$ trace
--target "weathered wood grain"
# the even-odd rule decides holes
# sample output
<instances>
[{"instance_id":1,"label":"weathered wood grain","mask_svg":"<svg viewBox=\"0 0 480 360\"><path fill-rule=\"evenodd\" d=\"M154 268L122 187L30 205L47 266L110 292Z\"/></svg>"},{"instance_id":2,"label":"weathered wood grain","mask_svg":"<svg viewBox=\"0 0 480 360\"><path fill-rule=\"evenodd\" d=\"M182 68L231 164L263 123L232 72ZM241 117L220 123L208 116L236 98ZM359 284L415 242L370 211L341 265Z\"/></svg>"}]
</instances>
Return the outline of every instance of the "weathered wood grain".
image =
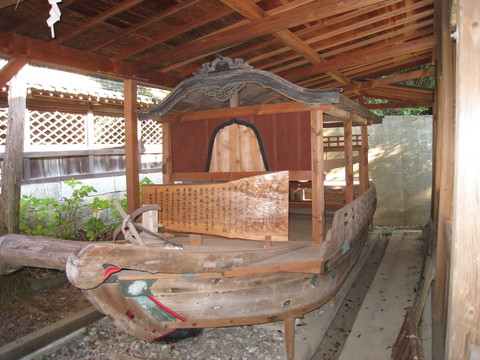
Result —
<instances>
[{"instance_id":1,"label":"weathered wood grain","mask_svg":"<svg viewBox=\"0 0 480 360\"><path fill-rule=\"evenodd\" d=\"M270 235L273 241L288 241L288 171L246 178L223 184L213 184L163 185L147 185L142 188L143 204L159 204L163 210L159 212L159 223L165 224L165 229L171 231L207 234L231 238L238 238L256 240L264 240L266 235Z\"/></svg>"}]
</instances>

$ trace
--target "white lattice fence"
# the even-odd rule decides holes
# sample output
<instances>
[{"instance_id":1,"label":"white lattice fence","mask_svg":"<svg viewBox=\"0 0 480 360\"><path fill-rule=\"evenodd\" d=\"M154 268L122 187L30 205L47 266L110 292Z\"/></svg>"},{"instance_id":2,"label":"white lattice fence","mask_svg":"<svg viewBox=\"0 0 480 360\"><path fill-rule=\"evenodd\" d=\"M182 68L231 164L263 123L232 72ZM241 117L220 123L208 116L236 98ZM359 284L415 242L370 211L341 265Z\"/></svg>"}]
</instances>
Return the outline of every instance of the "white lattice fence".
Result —
<instances>
[{"instance_id":1,"label":"white lattice fence","mask_svg":"<svg viewBox=\"0 0 480 360\"><path fill-rule=\"evenodd\" d=\"M153 120L147 120L141 122L141 140L143 145L148 146L157 145L161 145L162 141L162 127L161 123Z\"/></svg>"},{"instance_id":2,"label":"white lattice fence","mask_svg":"<svg viewBox=\"0 0 480 360\"><path fill-rule=\"evenodd\" d=\"M94 145L108 145L112 146L119 145L124 145L125 131L124 118L105 116L95 116L94 121Z\"/></svg>"},{"instance_id":3,"label":"white lattice fence","mask_svg":"<svg viewBox=\"0 0 480 360\"><path fill-rule=\"evenodd\" d=\"M26 146L43 145L47 146L58 145L86 145L86 135L87 133L85 115L56 112L48 112L30 111L29 120L28 133L29 137L26 142Z\"/></svg>"},{"instance_id":4,"label":"white lattice fence","mask_svg":"<svg viewBox=\"0 0 480 360\"><path fill-rule=\"evenodd\" d=\"M124 145L125 133L124 119L120 117L86 115L57 112L51 112L29 111L27 118L25 137L25 151L63 150L82 149L90 149L110 147L119 147ZM152 152L161 152L162 134L162 127L160 123L152 120L140 122L140 130L142 144ZM4 146L7 132L7 126L8 108L0 108L0 146Z\"/></svg>"}]
</instances>

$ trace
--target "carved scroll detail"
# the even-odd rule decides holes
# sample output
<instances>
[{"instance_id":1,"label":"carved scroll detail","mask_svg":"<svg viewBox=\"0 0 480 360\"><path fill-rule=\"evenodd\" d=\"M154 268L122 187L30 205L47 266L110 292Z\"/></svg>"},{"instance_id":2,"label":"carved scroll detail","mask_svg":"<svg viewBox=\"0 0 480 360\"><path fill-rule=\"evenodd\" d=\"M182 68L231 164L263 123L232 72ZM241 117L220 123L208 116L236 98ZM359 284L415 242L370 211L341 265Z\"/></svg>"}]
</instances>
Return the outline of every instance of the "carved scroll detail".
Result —
<instances>
[{"instance_id":1,"label":"carved scroll detail","mask_svg":"<svg viewBox=\"0 0 480 360\"><path fill-rule=\"evenodd\" d=\"M227 101L235 94L239 93L241 89L245 87L245 83L232 83L234 84L229 84L223 87L219 86L213 86L201 89L200 91L211 97L213 97L217 100L223 102Z\"/></svg>"}]
</instances>

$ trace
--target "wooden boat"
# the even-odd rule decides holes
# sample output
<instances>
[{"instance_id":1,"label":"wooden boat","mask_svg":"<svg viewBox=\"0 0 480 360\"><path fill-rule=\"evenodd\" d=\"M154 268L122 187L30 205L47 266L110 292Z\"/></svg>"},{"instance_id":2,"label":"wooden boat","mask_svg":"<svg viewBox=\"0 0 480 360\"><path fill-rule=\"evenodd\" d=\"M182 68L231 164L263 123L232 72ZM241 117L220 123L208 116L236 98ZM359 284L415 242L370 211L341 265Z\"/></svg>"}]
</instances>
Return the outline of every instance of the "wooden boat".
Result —
<instances>
[{"instance_id":1,"label":"wooden boat","mask_svg":"<svg viewBox=\"0 0 480 360\"><path fill-rule=\"evenodd\" d=\"M355 103L341 96L338 90L312 90L300 88L272 74L253 69L242 61L219 57L180 85L158 106L138 113L140 119L156 118L164 122L164 185L143 186L142 203L159 205L158 211L143 214L143 226L134 223L136 215L126 216L122 229L130 243L83 243L47 238L29 238L18 235L0 237L0 273L8 273L23 265L65 269L71 283L82 290L96 308L110 317L119 329L139 338L152 341L172 336L177 329L246 325L284 320L287 358L294 359L294 320L325 303L336 293L356 262L366 238L376 205L375 187L368 180L367 125L379 121L377 117ZM311 238L292 240L290 211L304 206L311 215ZM337 166L345 166L346 185L332 192L324 183L324 171ZM343 136L336 136L337 147L324 141L323 126L340 126L344 131ZM311 199L296 202L292 190L306 186ZM361 127L362 143L354 144L352 138L353 122ZM345 158L324 161L324 151L341 151ZM353 163L360 162L360 184L356 187L353 182ZM288 139L281 138L279 132L269 136L268 128L282 126ZM164 224L159 238L155 235L157 221ZM280 153L284 146L287 150L275 160L270 156L274 152Z\"/></svg>"}]
</instances>

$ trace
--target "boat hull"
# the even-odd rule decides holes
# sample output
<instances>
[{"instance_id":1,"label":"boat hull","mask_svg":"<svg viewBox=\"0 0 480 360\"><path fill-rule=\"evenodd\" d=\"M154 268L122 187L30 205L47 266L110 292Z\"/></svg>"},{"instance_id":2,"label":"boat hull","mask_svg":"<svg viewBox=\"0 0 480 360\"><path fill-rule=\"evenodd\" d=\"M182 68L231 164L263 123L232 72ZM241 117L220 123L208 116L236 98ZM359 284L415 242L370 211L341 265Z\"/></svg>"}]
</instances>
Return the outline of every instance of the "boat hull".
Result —
<instances>
[{"instance_id":1,"label":"boat hull","mask_svg":"<svg viewBox=\"0 0 480 360\"><path fill-rule=\"evenodd\" d=\"M329 301L339 289L357 260L368 234L368 225L362 229L361 236L347 252L326 270L319 269L318 273L301 273L283 272L232 277L227 277L220 273L179 274L165 273L154 273L121 269L109 275L101 285L91 289L84 289L84 293L96 308L101 312L108 315L119 329L135 337L150 341L158 340L178 328L194 328L244 325L271 322L293 317L299 317Z\"/></svg>"}]
</instances>

